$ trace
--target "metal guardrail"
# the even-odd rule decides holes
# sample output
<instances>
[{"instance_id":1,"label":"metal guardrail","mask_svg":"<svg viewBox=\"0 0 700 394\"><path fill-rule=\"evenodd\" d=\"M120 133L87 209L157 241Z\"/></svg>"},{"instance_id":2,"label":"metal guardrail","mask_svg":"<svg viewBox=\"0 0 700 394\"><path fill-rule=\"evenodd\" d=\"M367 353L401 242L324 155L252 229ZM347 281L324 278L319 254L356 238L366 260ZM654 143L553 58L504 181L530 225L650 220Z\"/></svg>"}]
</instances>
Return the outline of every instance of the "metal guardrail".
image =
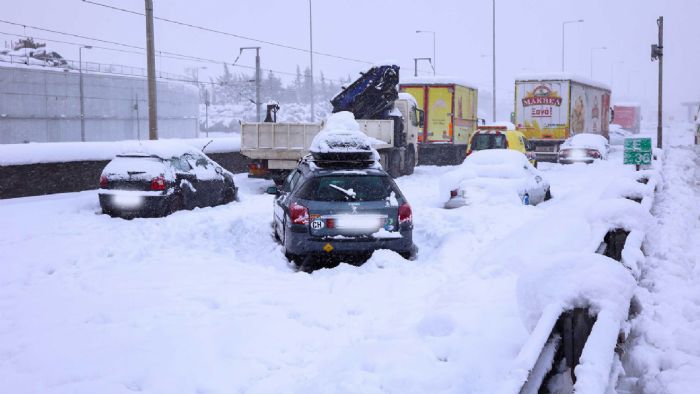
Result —
<instances>
[{"instance_id":1,"label":"metal guardrail","mask_svg":"<svg viewBox=\"0 0 700 394\"><path fill-rule=\"evenodd\" d=\"M44 60L28 56L22 56L6 54L0 54L0 62L21 65L37 66L41 67L76 71L80 70L80 65L78 61L65 59L48 59ZM82 61L82 71L86 73L98 73L147 78L147 73L146 69L138 67L124 65L110 64ZM198 82L186 76L157 70L156 78L164 79L196 84Z\"/></svg>"}]
</instances>

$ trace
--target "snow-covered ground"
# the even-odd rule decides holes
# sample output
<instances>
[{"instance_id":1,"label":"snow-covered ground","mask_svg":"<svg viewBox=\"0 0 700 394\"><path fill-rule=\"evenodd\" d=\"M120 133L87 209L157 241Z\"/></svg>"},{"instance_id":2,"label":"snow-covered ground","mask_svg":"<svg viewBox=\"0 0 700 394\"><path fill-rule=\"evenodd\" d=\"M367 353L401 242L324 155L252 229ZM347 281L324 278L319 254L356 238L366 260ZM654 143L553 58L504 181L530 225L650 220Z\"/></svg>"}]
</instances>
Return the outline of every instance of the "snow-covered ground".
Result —
<instances>
[{"instance_id":1,"label":"snow-covered ground","mask_svg":"<svg viewBox=\"0 0 700 394\"><path fill-rule=\"evenodd\" d=\"M341 266L308 274L293 271L271 236L272 197L263 193L267 183L236 175L241 201L223 206L179 212L165 218L124 220L101 216L95 191L0 201L0 258L4 268L0 280L0 392L103 393L138 391L153 393L171 392L414 393L493 393L500 388L544 306L556 296L561 305L575 305L582 291L625 294L625 288L606 288L605 284L623 286L623 281L607 280L628 273L618 262L595 260L598 269L586 271L573 269L596 250L605 227L605 207L610 204L610 192L623 180L634 176L633 168L621 166L621 152L613 151L608 162L566 166L543 164L542 169L550 182L554 199L534 207L510 204L443 209L439 194L439 178L449 167L418 167L414 175L397 179L413 208L418 259L408 262L391 252L379 250L363 267ZM563 263L574 262L574 268L565 266L571 286L550 279L539 293L537 280ZM598 285L584 289L571 278L587 281L580 273L597 275Z\"/></svg>"},{"instance_id":2,"label":"snow-covered ground","mask_svg":"<svg viewBox=\"0 0 700 394\"><path fill-rule=\"evenodd\" d=\"M686 393L697 392L700 382L700 242L700 176L698 151L693 145L693 127L679 127L674 134L670 135L663 172L663 185L657 193L657 201L652 211L656 219L654 226L649 231L645 245L646 259L642 267L641 285L636 294L641 308L639 316L632 321L632 336L624 363L630 378L624 382L624 388L632 392L655 393Z\"/></svg>"}]
</instances>

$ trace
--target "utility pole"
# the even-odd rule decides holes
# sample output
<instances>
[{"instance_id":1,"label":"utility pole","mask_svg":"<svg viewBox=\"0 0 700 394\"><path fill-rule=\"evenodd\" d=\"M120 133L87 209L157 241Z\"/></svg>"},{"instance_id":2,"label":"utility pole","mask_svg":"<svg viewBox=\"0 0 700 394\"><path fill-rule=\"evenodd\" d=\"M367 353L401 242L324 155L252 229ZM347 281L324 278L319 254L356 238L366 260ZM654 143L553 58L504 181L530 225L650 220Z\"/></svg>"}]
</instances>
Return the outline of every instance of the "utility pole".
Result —
<instances>
[{"instance_id":1,"label":"utility pole","mask_svg":"<svg viewBox=\"0 0 700 394\"><path fill-rule=\"evenodd\" d=\"M149 109L149 140L158 140L157 115L157 101L156 86L155 63L154 35L153 16L153 0L145 0L146 16L147 54L148 105Z\"/></svg>"},{"instance_id":2,"label":"utility pole","mask_svg":"<svg viewBox=\"0 0 700 394\"><path fill-rule=\"evenodd\" d=\"M492 26L492 54L493 58L492 65L492 90L493 112L493 122L496 122L496 59L496 9L495 0L492 0L492 19L493 17Z\"/></svg>"},{"instance_id":3,"label":"utility pole","mask_svg":"<svg viewBox=\"0 0 700 394\"><path fill-rule=\"evenodd\" d=\"M417 71L417 65L419 60L421 60L428 61L432 68L433 65L432 60L432 59L428 57L422 57L420 58L414 58L414 77L416 77L418 76ZM433 69L434 71L434 66Z\"/></svg>"},{"instance_id":4,"label":"utility pole","mask_svg":"<svg viewBox=\"0 0 700 394\"><path fill-rule=\"evenodd\" d=\"M80 119L81 141L85 143L85 121L84 98L84 87L82 67L82 49L91 49L93 46L81 46L79 49L79 84L80 106Z\"/></svg>"},{"instance_id":5,"label":"utility pole","mask_svg":"<svg viewBox=\"0 0 700 394\"><path fill-rule=\"evenodd\" d=\"M310 52L309 50L310 56L310 102L311 118L311 122L315 122L314 99L314 95L313 62L313 45L312 36L313 38L312 31L312 13L311 0L309 0L309 30Z\"/></svg>"},{"instance_id":6,"label":"utility pole","mask_svg":"<svg viewBox=\"0 0 700 394\"><path fill-rule=\"evenodd\" d=\"M662 116L663 78L663 16L661 16L657 19L658 33L658 44L651 44L651 57L652 63L655 59L659 61L658 89L658 112L657 135L657 148L661 149L663 145L662 142L662 131L663 121Z\"/></svg>"},{"instance_id":7,"label":"utility pole","mask_svg":"<svg viewBox=\"0 0 700 394\"><path fill-rule=\"evenodd\" d=\"M260 75L261 77L260 62L260 57L259 53L261 47L242 47L239 52L239 56L243 50L256 50L255 66L256 70L255 84L256 94L255 102L256 106L256 112L257 122L261 122L261 109L260 90L261 82Z\"/></svg>"}]
</instances>

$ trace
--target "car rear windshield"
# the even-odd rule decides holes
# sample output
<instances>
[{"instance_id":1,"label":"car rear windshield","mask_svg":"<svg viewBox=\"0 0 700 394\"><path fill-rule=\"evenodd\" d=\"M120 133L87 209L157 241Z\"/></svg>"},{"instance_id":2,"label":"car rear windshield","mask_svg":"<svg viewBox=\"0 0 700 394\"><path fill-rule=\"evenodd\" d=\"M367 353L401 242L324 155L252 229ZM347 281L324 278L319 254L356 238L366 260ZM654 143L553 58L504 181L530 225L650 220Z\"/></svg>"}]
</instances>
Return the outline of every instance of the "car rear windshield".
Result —
<instances>
[{"instance_id":1,"label":"car rear windshield","mask_svg":"<svg viewBox=\"0 0 700 394\"><path fill-rule=\"evenodd\" d=\"M156 157L142 156L117 156L104 169L103 173L108 174L126 175L141 174L155 177L164 173L164 163L162 159Z\"/></svg>"},{"instance_id":2,"label":"car rear windshield","mask_svg":"<svg viewBox=\"0 0 700 394\"><path fill-rule=\"evenodd\" d=\"M472 140L472 150L497 149L506 149L506 136L503 134L476 134Z\"/></svg>"},{"instance_id":3,"label":"car rear windshield","mask_svg":"<svg viewBox=\"0 0 700 394\"><path fill-rule=\"evenodd\" d=\"M383 200L389 197L393 191L396 197L400 196L398 190L388 176L372 175L332 175L328 176L315 177L308 180L300 189L298 197L303 199L321 201L374 201Z\"/></svg>"}]
</instances>

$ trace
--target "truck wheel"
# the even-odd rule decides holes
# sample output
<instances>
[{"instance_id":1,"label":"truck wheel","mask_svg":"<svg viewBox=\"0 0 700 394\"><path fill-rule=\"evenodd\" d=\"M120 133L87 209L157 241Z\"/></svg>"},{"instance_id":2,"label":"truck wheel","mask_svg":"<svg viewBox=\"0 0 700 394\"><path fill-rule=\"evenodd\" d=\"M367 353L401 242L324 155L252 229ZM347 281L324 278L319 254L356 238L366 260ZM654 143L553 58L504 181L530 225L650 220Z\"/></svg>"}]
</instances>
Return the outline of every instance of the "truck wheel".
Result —
<instances>
[{"instance_id":1,"label":"truck wheel","mask_svg":"<svg viewBox=\"0 0 700 394\"><path fill-rule=\"evenodd\" d=\"M415 153L415 149L413 145L409 145L407 148L406 153L404 167L403 171L403 175L410 175L414 172L414 168L416 164Z\"/></svg>"},{"instance_id":2,"label":"truck wheel","mask_svg":"<svg viewBox=\"0 0 700 394\"><path fill-rule=\"evenodd\" d=\"M402 175L401 170L401 156L399 150L392 152L388 155L389 159L389 171L388 171L392 178L397 178Z\"/></svg>"}]
</instances>

